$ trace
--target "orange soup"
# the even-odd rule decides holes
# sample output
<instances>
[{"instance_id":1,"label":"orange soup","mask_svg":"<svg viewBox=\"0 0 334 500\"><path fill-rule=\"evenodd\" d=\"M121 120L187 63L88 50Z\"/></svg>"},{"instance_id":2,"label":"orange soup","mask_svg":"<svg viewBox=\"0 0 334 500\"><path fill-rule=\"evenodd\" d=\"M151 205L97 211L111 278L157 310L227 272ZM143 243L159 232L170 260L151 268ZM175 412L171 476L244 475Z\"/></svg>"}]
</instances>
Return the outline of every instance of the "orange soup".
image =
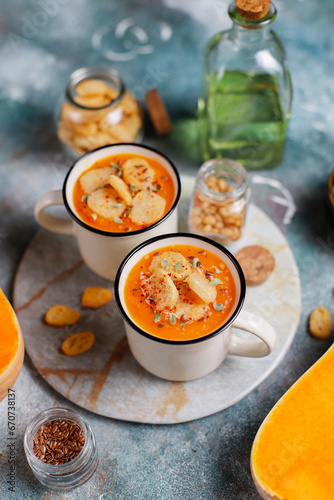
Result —
<instances>
[{"instance_id":1,"label":"orange soup","mask_svg":"<svg viewBox=\"0 0 334 500\"><path fill-rule=\"evenodd\" d=\"M175 190L173 180L165 168L158 161L136 154L123 153L111 156L98 161L81 175L76 182L73 192L73 203L79 217L88 225L103 231L120 233L137 231L153 224L165 216L172 206L175 196Z\"/></svg>"},{"instance_id":2,"label":"orange soup","mask_svg":"<svg viewBox=\"0 0 334 500\"><path fill-rule=\"evenodd\" d=\"M178 244L171 246L163 247L144 256L132 269L127 278L124 291L125 303L129 314L133 321L146 332L160 338L177 341L197 339L211 333L224 324L234 305L236 291L233 277L228 267L219 257L212 253L195 246Z\"/></svg>"}]
</instances>

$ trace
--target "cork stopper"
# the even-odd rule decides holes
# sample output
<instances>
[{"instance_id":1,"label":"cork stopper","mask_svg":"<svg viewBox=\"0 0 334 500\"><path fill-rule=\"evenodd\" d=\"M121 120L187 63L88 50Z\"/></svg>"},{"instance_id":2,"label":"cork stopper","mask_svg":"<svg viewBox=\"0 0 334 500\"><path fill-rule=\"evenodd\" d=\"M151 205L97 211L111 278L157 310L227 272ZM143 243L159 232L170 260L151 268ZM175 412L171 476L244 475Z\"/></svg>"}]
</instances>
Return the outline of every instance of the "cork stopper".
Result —
<instances>
[{"instance_id":1,"label":"cork stopper","mask_svg":"<svg viewBox=\"0 0 334 500\"><path fill-rule=\"evenodd\" d=\"M271 0L235 0L236 5L238 13L243 17L249 20L257 20L262 18L266 16L269 10Z\"/></svg>"},{"instance_id":2,"label":"cork stopper","mask_svg":"<svg viewBox=\"0 0 334 500\"><path fill-rule=\"evenodd\" d=\"M148 112L154 127L158 135L166 135L172 133L172 127L170 119L168 113L159 93L157 89L155 88L149 91L145 94L145 98Z\"/></svg>"}]
</instances>

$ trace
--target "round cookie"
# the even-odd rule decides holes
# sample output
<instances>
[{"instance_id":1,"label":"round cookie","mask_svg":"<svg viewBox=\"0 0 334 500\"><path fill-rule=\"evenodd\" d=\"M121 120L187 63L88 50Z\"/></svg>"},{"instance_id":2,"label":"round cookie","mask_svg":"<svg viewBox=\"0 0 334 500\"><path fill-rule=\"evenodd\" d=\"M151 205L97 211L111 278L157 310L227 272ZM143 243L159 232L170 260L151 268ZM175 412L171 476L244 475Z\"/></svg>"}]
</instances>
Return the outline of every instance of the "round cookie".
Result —
<instances>
[{"instance_id":1,"label":"round cookie","mask_svg":"<svg viewBox=\"0 0 334 500\"><path fill-rule=\"evenodd\" d=\"M260 285L266 281L272 272L275 266L275 261L273 255L264 247L258 245L246 246L238 252L235 256L243 270L245 276L246 284L252 286Z\"/></svg>"}]
</instances>

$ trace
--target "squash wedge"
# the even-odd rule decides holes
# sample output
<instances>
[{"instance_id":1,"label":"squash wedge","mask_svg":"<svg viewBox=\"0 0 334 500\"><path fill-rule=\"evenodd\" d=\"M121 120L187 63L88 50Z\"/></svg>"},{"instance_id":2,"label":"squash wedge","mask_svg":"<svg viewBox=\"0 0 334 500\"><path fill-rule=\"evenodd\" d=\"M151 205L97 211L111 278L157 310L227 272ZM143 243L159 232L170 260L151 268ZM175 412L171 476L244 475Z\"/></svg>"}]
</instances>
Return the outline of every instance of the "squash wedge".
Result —
<instances>
[{"instance_id":1,"label":"squash wedge","mask_svg":"<svg viewBox=\"0 0 334 500\"><path fill-rule=\"evenodd\" d=\"M21 329L14 311L11 305L1 289L0 290L0 402L4 399L13 387L22 367L24 356L24 343Z\"/></svg>"},{"instance_id":2,"label":"squash wedge","mask_svg":"<svg viewBox=\"0 0 334 500\"><path fill-rule=\"evenodd\" d=\"M264 499L287 500L327 500L334 499L334 344L282 397L267 416L256 434L251 453L251 469L254 482L259 493Z\"/></svg>"}]
</instances>

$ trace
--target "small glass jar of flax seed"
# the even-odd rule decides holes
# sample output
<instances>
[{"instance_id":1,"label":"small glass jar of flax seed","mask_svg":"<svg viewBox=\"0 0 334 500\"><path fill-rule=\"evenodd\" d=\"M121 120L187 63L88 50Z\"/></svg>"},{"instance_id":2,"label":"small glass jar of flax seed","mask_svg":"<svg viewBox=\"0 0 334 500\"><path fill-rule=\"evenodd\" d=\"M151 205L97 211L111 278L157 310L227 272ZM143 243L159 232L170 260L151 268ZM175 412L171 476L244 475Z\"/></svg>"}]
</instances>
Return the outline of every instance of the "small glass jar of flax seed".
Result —
<instances>
[{"instance_id":1,"label":"small glass jar of flax seed","mask_svg":"<svg viewBox=\"0 0 334 500\"><path fill-rule=\"evenodd\" d=\"M188 224L190 232L207 236L223 244L237 240L242 236L242 232L245 221L246 211L250 193L250 189L248 184L246 171L242 165L233 160L221 158L209 160L203 164L199 171L196 182L193 196L190 207Z\"/></svg>"},{"instance_id":2,"label":"small glass jar of flax seed","mask_svg":"<svg viewBox=\"0 0 334 500\"><path fill-rule=\"evenodd\" d=\"M88 423L75 411L65 408L56 407L42 411L29 423L24 436L24 448L27 460L36 478L46 487L57 490L69 490L84 484L96 470L98 463L98 453L94 434Z\"/></svg>"}]
</instances>

